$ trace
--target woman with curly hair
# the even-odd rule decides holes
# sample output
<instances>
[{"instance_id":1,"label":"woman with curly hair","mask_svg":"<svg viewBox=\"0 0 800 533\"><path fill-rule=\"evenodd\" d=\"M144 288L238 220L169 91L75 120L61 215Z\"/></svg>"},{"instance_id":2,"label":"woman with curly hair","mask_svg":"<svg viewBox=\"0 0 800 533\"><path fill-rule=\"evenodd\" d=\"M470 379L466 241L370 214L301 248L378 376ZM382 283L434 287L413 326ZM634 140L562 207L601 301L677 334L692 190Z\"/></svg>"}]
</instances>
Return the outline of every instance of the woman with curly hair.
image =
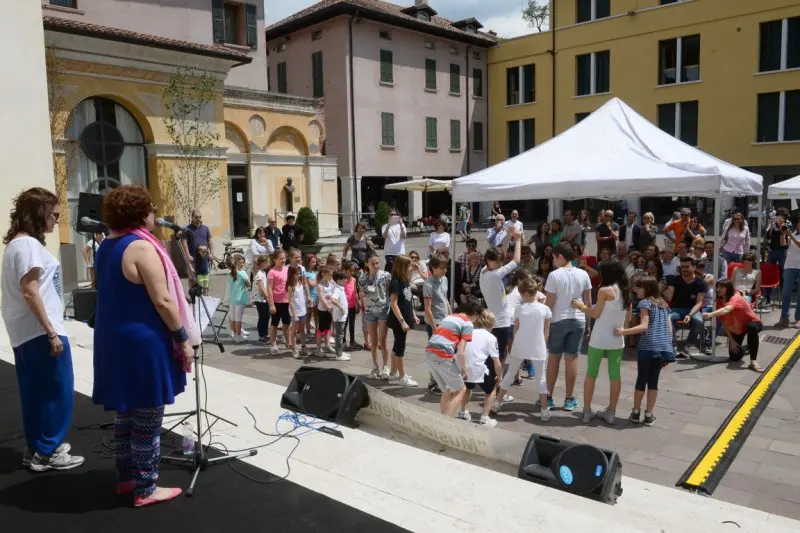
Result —
<instances>
[{"instance_id":1,"label":"woman with curly hair","mask_svg":"<svg viewBox=\"0 0 800 533\"><path fill-rule=\"evenodd\" d=\"M21 404L26 445L22 465L35 472L72 469L83 464L85 458L69 455L70 445L65 440L72 416L74 379L71 352L63 321L62 293L59 262L45 247L45 234L53 232L59 220L59 204L56 195L45 189L36 187L25 191L15 198L10 216L10 226L3 240L6 247L3 255L2 274L2 315L13 350Z\"/></svg>"},{"instance_id":2,"label":"woman with curly hair","mask_svg":"<svg viewBox=\"0 0 800 533\"><path fill-rule=\"evenodd\" d=\"M174 403L175 396L184 391L193 356L193 349L200 341L199 329L188 307L176 269L163 245L152 234L156 209L147 190L139 186L120 186L106 196L103 205L104 220L111 231L98 250L95 265L98 287L94 342L94 378L93 402L116 414L114 426L116 465L119 476L116 492L121 495L132 494L135 508L171 500L181 493L181 489L157 487L160 457L160 434L165 405Z\"/></svg>"}]
</instances>

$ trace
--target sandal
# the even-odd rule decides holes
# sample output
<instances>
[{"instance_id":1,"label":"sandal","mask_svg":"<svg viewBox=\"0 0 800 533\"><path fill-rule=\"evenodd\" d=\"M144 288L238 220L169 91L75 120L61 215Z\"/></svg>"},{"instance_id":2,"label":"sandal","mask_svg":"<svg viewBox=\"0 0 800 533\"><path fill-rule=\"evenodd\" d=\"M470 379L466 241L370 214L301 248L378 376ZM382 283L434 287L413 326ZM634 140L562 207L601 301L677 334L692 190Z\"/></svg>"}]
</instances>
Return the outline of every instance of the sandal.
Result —
<instances>
[{"instance_id":1,"label":"sandal","mask_svg":"<svg viewBox=\"0 0 800 533\"><path fill-rule=\"evenodd\" d=\"M134 502L134 507L139 508L169 501L177 497L182 493L182 489L178 488L170 488L164 490L166 491L164 497L156 498L152 495L145 497L135 497Z\"/></svg>"},{"instance_id":2,"label":"sandal","mask_svg":"<svg viewBox=\"0 0 800 533\"><path fill-rule=\"evenodd\" d=\"M764 369L755 361L751 361L749 365L748 364L748 369L749 369L757 373L763 373Z\"/></svg>"}]
</instances>

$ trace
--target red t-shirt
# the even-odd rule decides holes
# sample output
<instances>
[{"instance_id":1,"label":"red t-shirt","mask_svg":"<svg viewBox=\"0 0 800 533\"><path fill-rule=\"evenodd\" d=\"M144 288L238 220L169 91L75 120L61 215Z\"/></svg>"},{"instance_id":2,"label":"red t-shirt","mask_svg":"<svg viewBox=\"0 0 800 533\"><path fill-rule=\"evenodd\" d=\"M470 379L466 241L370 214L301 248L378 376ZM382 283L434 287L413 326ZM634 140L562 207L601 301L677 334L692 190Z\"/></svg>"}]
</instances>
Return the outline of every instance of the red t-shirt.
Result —
<instances>
[{"instance_id":1,"label":"red t-shirt","mask_svg":"<svg viewBox=\"0 0 800 533\"><path fill-rule=\"evenodd\" d=\"M716 309L720 309L721 307L732 306L733 310L728 314L718 317L725 325L730 332L738 335L745 334L748 323L761 320L751 307L750 303L745 300L740 294L735 293L727 303L723 305L717 300Z\"/></svg>"}]
</instances>

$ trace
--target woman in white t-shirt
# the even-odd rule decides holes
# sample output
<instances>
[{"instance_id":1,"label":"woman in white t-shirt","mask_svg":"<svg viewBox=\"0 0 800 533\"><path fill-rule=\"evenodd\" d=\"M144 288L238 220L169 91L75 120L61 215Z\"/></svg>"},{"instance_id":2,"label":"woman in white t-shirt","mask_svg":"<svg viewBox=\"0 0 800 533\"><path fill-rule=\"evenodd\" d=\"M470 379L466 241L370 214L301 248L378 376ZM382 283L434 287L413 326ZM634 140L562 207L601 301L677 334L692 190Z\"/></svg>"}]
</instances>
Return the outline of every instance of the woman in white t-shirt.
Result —
<instances>
[{"instance_id":1,"label":"woman in white t-shirt","mask_svg":"<svg viewBox=\"0 0 800 533\"><path fill-rule=\"evenodd\" d=\"M609 405L601 415L608 424L615 424L615 412L621 389L621 364L624 348L624 338L615 334L615 330L625 327L625 323L630 320L631 306L631 292L627 276L620 262L614 258L599 263L600 285L595 306L591 308L578 299L571 302L572 307L581 311L587 316L595 320L588 345L588 358L586 378L584 384L584 409L581 422L587 425L594 416L591 410L591 403L600 366L603 359L607 359L610 388Z\"/></svg>"},{"instance_id":2,"label":"woman in white t-shirt","mask_svg":"<svg viewBox=\"0 0 800 533\"><path fill-rule=\"evenodd\" d=\"M512 322L513 318L509 310L503 279L518 267L521 257L521 239L516 238L513 259L503 266L503 261L509 238L513 238L516 234L515 228L510 227L505 237L502 248L489 248L484 256L486 266L481 273L479 282L482 295L488 308L496 317L495 326L492 333L497 337L501 362L505 361L508 344L512 334Z\"/></svg>"},{"instance_id":3,"label":"woman in white t-shirt","mask_svg":"<svg viewBox=\"0 0 800 533\"><path fill-rule=\"evenodd\" d=\"M104 233L98 233L94 235L94 239L87 242L84 246L82 254L90 276L92 289L96 287L94 264L94 259L98 248L105 238Z\"/></svg>"},{"instance_id":4,"label":"woman in white t-shirt","mask_svg":"<svg viewBox=\"0 0 800 533\"><path fill-rule=\"evenodd\" d=\"M432 255L441 248L449 248L451 239L450 234L445 231L445 223L439 218L434 225L435 231L430 234L428 249L429 249L429 256Z\"/></svg>"},{"instance_id":5,"label":"woman in white t-shirt","mask_svg":"<svg viewBox=\"0 0 800 533\"><path fill-rule=\"evenodd\" d=\"M385 271L391 273L394 261L398 256L406 253L405 245L406 233L406 228L399 213L393 210L390 214L388 223L383 225L381 230L381 234L384 240Z\"/></svg>"},{"instance_id":6,"label":"woman in white t-shirt","mask_svg":"<svg viewBox=\"0 0 800 533\"><path fill-rule=\"evenodd\" d=\"M2 274L2 315L14 354L26 442L22 464L35 472L72 469L84 463L84 457L68 455L71 447L65 440L71 421L73 406L74 377L70 347L63 321L62 289L59 262L45 247L45 234L53 232L59 220L59 204L57 196L48 190L36 187L25 191L15 198L10 216L10 227L3 240L6 247L3 255Z\"/></svg>"},{"instance_id":7,"label":"woman in white t-shirt","mask_svg":"<svg viewBox=\"0 0 800 533\"><path fill-rule=\"evenodd\" d=\"M457 417L466 420L472 419L467 407L470 400L472 391L476 386L481 388L485 394L480 424L489 427L497 426L497 421L489 417L496 394L497 385L502 374L502 366L499 359L497 340L491 332L495 323L495 316L489 311L484 309L473 322L474 327L471 341L466 345L465 354L466 373L467 377L465 383L467 390L462 400L460 411Z\"/></svg>"}]
</instances>

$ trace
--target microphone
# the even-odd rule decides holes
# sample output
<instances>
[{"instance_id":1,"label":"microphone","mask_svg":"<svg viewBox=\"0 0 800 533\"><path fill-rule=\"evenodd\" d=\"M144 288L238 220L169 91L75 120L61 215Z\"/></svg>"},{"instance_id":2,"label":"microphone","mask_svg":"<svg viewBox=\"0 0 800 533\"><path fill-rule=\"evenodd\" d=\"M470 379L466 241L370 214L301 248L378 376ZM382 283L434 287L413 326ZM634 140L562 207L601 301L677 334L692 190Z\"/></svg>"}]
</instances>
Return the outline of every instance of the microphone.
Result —
<instances>
[{"instance_id":1,"label":"microphone","mask_svg":"<svg viewBox=\"0 0 800 533\"><path fill-rule=\"evenodd\" d=\"M170 229L177 232L183 231L185 229L179 225L161 218L157 218L155 221L155 225L163 228Z\"/></svg>"},{"instance_id":2,"label":"microphone","mask_svg":"<svg viewBox=\"0 0 800 533\"><path fill-rule=\"evenodd\" d=\"M107 230L108 226L104 223L100 221L91 218L87 216L83 216L80 220L81 224L88 227L96 228L100 230L100 232Z\"/></svg>"}]
</instances>

